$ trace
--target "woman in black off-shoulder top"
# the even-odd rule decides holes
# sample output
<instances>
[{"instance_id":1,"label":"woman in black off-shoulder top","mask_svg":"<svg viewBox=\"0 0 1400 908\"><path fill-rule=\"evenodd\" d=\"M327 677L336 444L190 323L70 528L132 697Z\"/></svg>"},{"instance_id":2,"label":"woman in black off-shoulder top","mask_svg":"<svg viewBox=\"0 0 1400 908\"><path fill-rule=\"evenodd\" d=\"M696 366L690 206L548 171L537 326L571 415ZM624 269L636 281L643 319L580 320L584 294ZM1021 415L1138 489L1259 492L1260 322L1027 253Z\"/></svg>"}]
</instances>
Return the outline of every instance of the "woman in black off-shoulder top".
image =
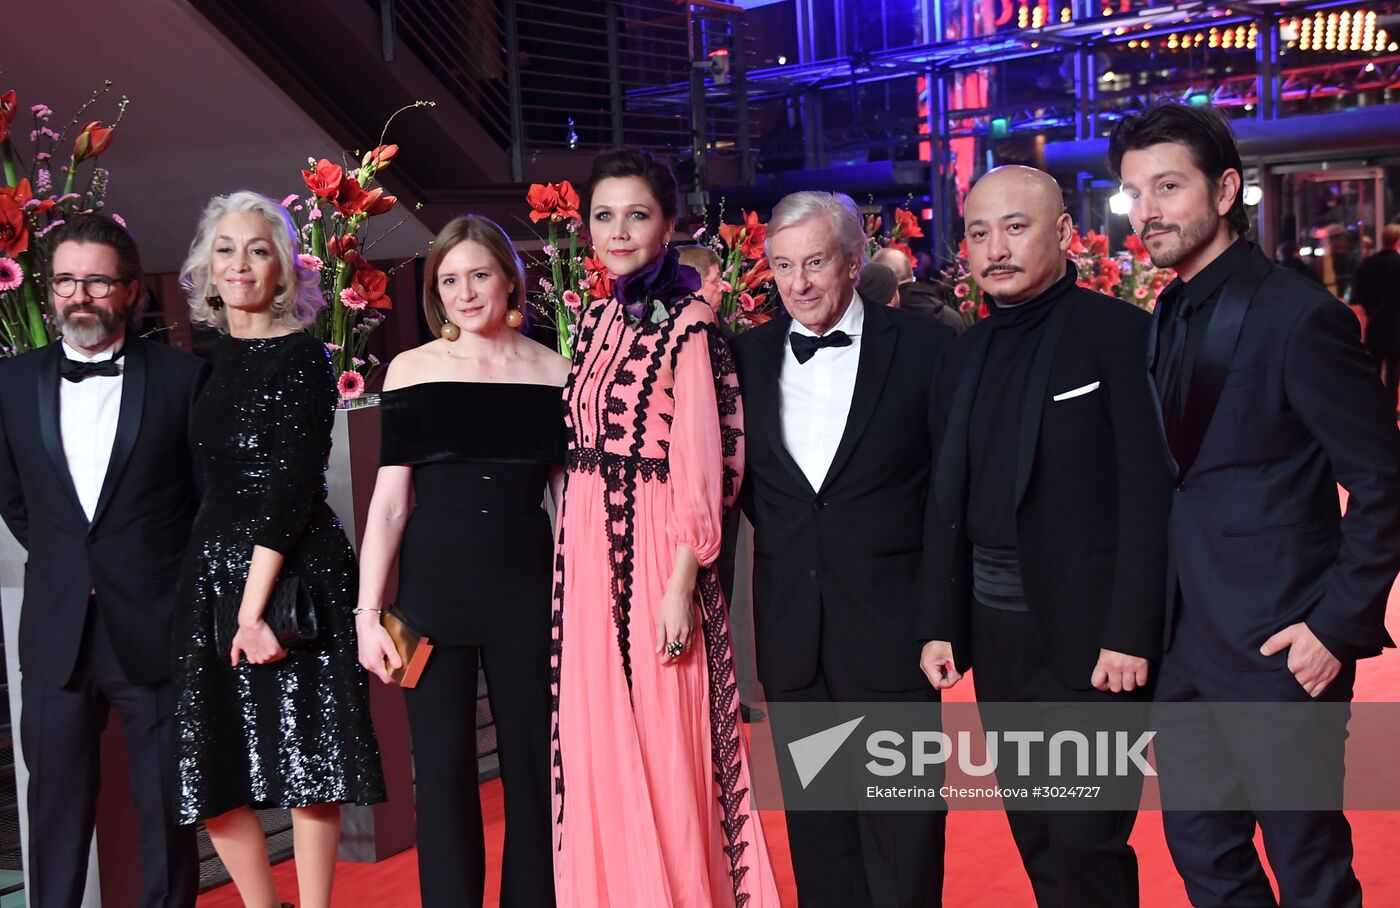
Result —
<instances>
[{"instance_id":1,"label":"woman in black off-shoulder top","mask_svg":"<svg viewBox=\"0 0 1400 908\"><path fill-rule=\"evenodd\" d=\"M361 664L387 682L386 658L397 658L379 622L391 567L398 558L397 606L408 624L435 644L417 686L404 691L414 748L420 881L424 907L482 905L485 871L476 750L476 692L478 665L485 669L505 794L506 837L501 870L501 906L546 906L554 904L549 824L550 632L552 532L543 504L546 487L562 465L565 441L561 391L569 362L518 333L524 304L524 276L519 257L500 228L487 219L469 216L454 220L437 236L425 266L424 311L437 339L393 359L382 398L381 463L361 551L360 603L357 612Z\"/></svg>"}]
</instances>

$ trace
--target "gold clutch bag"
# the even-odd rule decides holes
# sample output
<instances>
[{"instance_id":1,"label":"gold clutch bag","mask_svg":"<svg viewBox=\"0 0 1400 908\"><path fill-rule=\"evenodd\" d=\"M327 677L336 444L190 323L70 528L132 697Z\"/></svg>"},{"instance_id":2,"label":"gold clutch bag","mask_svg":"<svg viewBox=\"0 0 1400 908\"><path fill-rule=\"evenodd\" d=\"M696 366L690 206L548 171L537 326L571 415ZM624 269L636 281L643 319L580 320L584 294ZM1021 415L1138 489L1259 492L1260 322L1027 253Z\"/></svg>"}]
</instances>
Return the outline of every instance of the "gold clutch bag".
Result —
<instances>
[{"instance_id":1,"label":"gold clutch bag","mask_svg":"<svg viewBox=\"0 0 1400 908\"><path fill-rule=\"evenodd\" d=\"M381 623L391 639L400 658L401 668L390 671L393 678L402 688L412 688L416 686L433 649L433 645L428 638L422 635L408 624L396 607L391 607L381 615Z\"/></svg>"}]
</instances>

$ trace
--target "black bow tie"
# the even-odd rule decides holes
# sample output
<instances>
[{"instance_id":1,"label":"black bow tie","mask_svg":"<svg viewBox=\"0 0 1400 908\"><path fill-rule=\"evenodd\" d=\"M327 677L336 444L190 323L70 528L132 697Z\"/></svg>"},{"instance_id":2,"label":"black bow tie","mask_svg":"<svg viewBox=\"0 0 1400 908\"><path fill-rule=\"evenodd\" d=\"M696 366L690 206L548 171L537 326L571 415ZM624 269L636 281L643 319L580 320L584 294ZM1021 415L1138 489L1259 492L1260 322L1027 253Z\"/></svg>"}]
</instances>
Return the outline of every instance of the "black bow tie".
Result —
<instances>
[{"instance_id":1,"label":"black bow tie","mask_svg":"<svg viewBox=\"0 0 1400 908\"><path fill-rule=\"evenodd\" d=\"M124 350L119 350L111 359L100 361L79 361L64 357L61 363L60 373L62 378L68 381L77 383L94 376L118 376L122 373L116 361L123 356Z\"/></svg>"},{"instance_id":2,"label":"black bow tie","mask_svg":"<svg viewBox=\"0 0 1400 908\"><path fill-rule=\"evenodd\" d=\"M829 347L844 347L852 345L852 339L846 332L837 330L820 337L793 332L790 337L792 351L799 364L804 364L813 357L818 349Z\"/></svg>"}]
</instances>

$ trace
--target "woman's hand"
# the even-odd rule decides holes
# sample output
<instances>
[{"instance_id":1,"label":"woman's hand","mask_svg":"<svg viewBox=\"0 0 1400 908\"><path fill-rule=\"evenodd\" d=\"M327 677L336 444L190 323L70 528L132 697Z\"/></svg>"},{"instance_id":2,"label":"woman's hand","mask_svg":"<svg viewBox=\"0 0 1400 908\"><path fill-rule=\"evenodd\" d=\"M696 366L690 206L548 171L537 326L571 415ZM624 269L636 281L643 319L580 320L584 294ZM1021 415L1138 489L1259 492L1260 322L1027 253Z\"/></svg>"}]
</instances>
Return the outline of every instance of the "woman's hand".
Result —
<instances>
[{"instance_id":1,"label":"woman's hand","mask_svg":"<svg viewBox=\"0 0 1400 908\"><path fill-rule=\"evenodd\" d=\"M694 629L693 625L695 613L693 587L687 591L668 591L662 596L656 626L656 653L662 656L662 664L669 664L685 656L689 649ZM679 642L681 648L676 652L675 642Z\"/></svg>"},{"instance_id":2,"label":"woman's hand","mask_svg":"<svg viewBox=\"0 0 1400 908\"><path fill-rule=\"evenodd\" d=\"M379 616L375 613L363 613L357 616L356 628L357 632L359 661L363 668L387 684L393 682L392 673L402 667L402 661L388 633L379 622Z\"/></svg>"},{"instance_id":3,"label":"woman's hand","mask_svg":"<svg viewBox=\"0 0 1400 908\"><path fill-rule=\"evenodd\" d=\"M230 658L231 666L238 667L240 656L246 655L250 664L259 665L274 663L285 657L286 653L265 621L260 619L250 624L240 624L232 643Z\"/></svg>"}]
</instances>

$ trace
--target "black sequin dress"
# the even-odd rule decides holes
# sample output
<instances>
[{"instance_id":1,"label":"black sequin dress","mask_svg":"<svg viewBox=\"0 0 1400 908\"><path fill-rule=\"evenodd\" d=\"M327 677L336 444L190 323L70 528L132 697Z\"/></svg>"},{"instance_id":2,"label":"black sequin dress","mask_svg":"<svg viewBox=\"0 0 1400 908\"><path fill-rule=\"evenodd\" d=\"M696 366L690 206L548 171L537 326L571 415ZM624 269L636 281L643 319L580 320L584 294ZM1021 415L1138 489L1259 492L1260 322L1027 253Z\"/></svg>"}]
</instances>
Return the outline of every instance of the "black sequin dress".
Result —
<instances>
[{"instance_id":1,"label":"black sequin dress","mask_svg":"<svg viewBox=\"0 0 1400 908\"><path fill-rule=\"evenodd\" d=\"M370 715L366 677L358 663L352 611L357 595L357 563L338 519L327 504L324 473L330 449L336 389L326 350L317 339L299 333L268 339L221 338L215 346L211 374L193 410L191 436L205 489L180 577L180 605L174 624L177 765L179 778L178 821L187 824L246 804L256 808L380 802L386 797ZM318 606L321 638L273 664L232 668L216 654L212 632L214 602L243 588L255 544L284 554L283 575L298 575Z\"/></svg>"}]
</instances>

